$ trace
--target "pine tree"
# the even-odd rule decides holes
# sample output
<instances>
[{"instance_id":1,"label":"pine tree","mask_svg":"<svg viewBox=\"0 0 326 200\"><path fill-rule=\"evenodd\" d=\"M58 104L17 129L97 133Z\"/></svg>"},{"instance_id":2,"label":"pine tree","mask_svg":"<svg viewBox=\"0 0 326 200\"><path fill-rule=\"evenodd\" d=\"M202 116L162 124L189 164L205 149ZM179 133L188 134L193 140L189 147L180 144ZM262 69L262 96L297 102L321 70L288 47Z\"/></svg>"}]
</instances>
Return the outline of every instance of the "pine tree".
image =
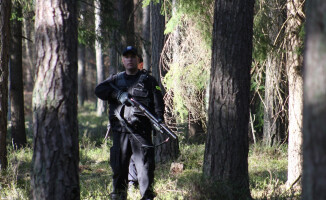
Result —
<instances>
[{"instance_id":1,"label":"pine tree","mask_svg":"<svg viewBox=\"0 0 326 200\"><path fill-rule=\"evenodd\" d=\"M11 11L11 0L2 0L0 4L0 33L1 31L0 40L0 170L5 170L7 167L7 154L6 143L7 129L8 95L8 66L9 56L10 34L10 22L9 22Z\"/></svg>"},{"instance_id":2,"label":"pine tree","mask_svg":"<svg viewBox=\"0 0 326 200\"><path fill-rule=\"evenodd\" d=\"M306 38L305 42L306 46L304 56L304 87L303 132L303 192L302 199L306 200L315 199L326 199L325 183L326 179L326 171L325 173L326 163L324 157L326 153L325 143L326 139L326 128L325 124L326 118L326 64L325 60L326 54L326 44L325 29L326 23L325 19L326 15L326 2L322 0L312 0L307 2L306 11Z\"/></svg>"},{"instance_id":3,"label":"pine tree","mask_svg":"<svg viewBox=\"0 0 326 200\"><path fill-rule=\"evenodd\" d=\"M10 85L11 119L12 126L11 131L12 142L15 149L18 148L24 147L26 144L25 118L24 113L24 88L23 79L22 56L22 24L21 20L22 16L22 7L20 3L16 2L13 8L13 12L15 12L15 16L16 18L12 20L12 37L10 55L11 53L10 72Z\"/></svg>"},{"instance_id":4,"label":"pine tree","mask_svg":"<svg viewBox=\"0 0 326 200\"><path fill-rule=\"evenodd\" d=\"M288 178L287 182L288 186L290 186L297 182L296 186L301 187L302 165L303 160L302 159L302 123L303 101L303 78L302 74L303 60L302 53L299 51L302 46L302 40L300 37L300 31L302 24L304 20L303 16L304 16L303 10L304 2L303 0L287 0L287 17L288 17L286 30L287 34L286 42L287 52L286 61L288 81L289 97L288 103L289 115L289 125L288 148Z\"/></svg>"},{"instance_id":5,"label":"pine tree","mask_svg":"<svg viewBox=\"0 0 326 200\"><path fill-rule=\"evenodd\" d=\"M33 99L33 128L34 132L33 145L33 153L31 183L33 199L38 200L44 199L48 200L55 199L80 199L79 176L79 170L78 166L79 162L78 127L77 116L77 8L76 1L56 0L42 1L44 0L36 0L36 8L35 25L37 52L37 77L34 90Z\"/></svg>"},{"instance_id":6,"label":"pine tree","mask_svg":"<svg viewBox=\"0 0 326 200\"><path fill-rule=\"evenodd\" d=\"M238 0L234 1L220 0L215 0L212 58L211 77L208 117L208 128L204 159L203 173L213 181L222 183L223 187L219 192L223 195L223 199L247 199L251 198L249 187L248 164L248 153L249 149L248 138L249 110L250 82L250 70L252 58L253 14L254 0ZM217 197L212 194L212 198Z\"/></svg>"}]
</instances>

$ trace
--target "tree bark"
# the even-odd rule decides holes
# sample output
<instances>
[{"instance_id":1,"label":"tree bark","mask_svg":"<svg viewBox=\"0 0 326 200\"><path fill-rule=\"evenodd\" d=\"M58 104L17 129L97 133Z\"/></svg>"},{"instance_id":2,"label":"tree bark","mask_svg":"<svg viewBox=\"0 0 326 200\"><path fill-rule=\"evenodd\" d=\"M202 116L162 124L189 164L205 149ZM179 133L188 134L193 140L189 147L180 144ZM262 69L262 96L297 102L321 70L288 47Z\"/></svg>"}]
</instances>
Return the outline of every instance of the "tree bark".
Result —
<instances>
[{"instance_id":1,"label":"tree bark","mask_svg":"<svg viewBox=\"0 0 326 200\"><path fill-rule=\"evenodd\" d=\"M205 135L206 137L205 130L203 129L203 125L201 120L198 120L194 118L191 112L188 115L188 131L186 131L186 138L188 142L193 143L201 143L205 141Z\"/></svg>"},{"instance_id":2,"label":"tree bark","mask_svg":"<svg viewBox=\"0 0 326 200\"><path fill-rule=\"evenodd\" d=\"M326 64L325 60L326 54L326 39L325 35L326 17L326 2L321 0L313 0L307 1L306 14L307 18L306 25L306 37L305 44L306 44L304 64L304 93L303 126L303 200L318 199L326 199L325 183L326 181L326 174L325 170L326 166L326 162L324 158L326 154L325 142L326 140L326 128L325 124L326 120Z\"/></svg>"},{"instance_id":3,"label":"tree bark","mask_svg":"<svg viewBox=\"0 0 326 200\"><path fill-rule=\"evenodd\" d=\"M152 48L151 62L152 64L152 74L157 80L161 88L163 89L161 82L161 69L162 69L160 61L162 51L164 43L164 29L165 23L164 16L160 15L161 4L161 0L160 3L155 3L151 2L150 8L151 16L151 26ZM177 140L170 140L169 142L155 148L155 156L156 162L165 162L172 159L177 157L179 153L179 146ZM165 138L161 134L157 134L154 140L154 143L157 144L161 143ZM170 113L165 113L168 114Z\"/></svg>"},{"instance_id":4,"label":"tree bark","mask_svg":"<svg viewBox=\"0 0 326 200\"><path fill-rule=\"evenodd\" d=\"M31 181L33 199L38 200L44 199L48 200L63 199L80 199L79 176L79 172L78 168L79 160L78 130L77 115L77 4L75 1L59 0L48 0L50 1L36 0L36 15L35 19L37 54L37 77L33 97L33 118L34 140Z\"/></svg>"},{"instance_id":5,"label":"tree bark","mask_svg":"<svg viewBox=\"0 0 326 200\"><path fill-rule=\"evenodd\" d=\"M11 132L11 136L14 149L16 149L26 146L25 118L24 113L24 97L22 60L22 22L18 19L22 17L22 8L19 2L15 2L13 9L16 14L16 19L12 19L12 30L11 53L10 72L11 70L10 77L10 91L11 113L11 125L12 123Z\"/></svg>"},{"instance_id":6,"label":"tree bark","mask_svg":"<svg viewBox=\"0 0 326 200\"><path fill-rule=\"evenodd\" d=\"M302 123L303 101L303 87L302 70L303 62L302 56L298 51L302 43L299 37L299 30L303 23L302 19L303 13L303 0L287 0L287 14L288 18L286 31L288 36L286 40L287 40L287 64L286 62L289 88L289 126L288 149L288 178L287 183L290 187L302 174L302 161L303 163L302 154ZM296 186L301 187L301 181L298 181Z\"/></svg>"},{"instance_id":7,"label":"tree bark","mask_svg":"<svg viewBox=\"0 0 326 200\"><path fill-rule=\"evenodd\" d=\"M267 14L270 21L268 28L268 34L272 47L270 52L268 53L266 65L265 93L265 100L264 121L263 138L264 142L267 146L271 146L274 144L282 142L285 138L284 132L286 131L284 127L285 120L282 114L282 106L284 102L284 96L282 82L282 71L284 64L282 57L282 54L279 50L280 39L284 37L284 31L281 29L285 20L283 9L284 10L285 0L279 0L277 1L267 1Z\"/></svg>"},{"instance_id":8,"label":"tree bark","mask_svg":"<svg viewBox=\"0 0 326 200\"><path fill-rule=\"evenodd\" d=\"M97 84L98 84L104 81L105 77L104 66L102 52L102 44L101 40L102 38L101 21L101 5L100 0L94 0L94 4L95 24L95 32L97 36L97 38L95 41L95 46L96 62L97 80ZM106 109L106 102L98 98L97 101L97 116L101 116L105 113Z\"/></svg>"},{"instance_id":9,"label":"tree bark","mask_svg":"<svg viewBox=\"0 0 326 200\"><path fill-rule=\"evenodd\" d=\"M252 57L253 17L254 0L238 0L234 1L220 0L216 0L214 14L213 39L211 78L208 117L208 129L204 159L203 171L206 176L211 178L212 181L221 182L225 187L221 188L221 193L225 195L224 199L251 199L249 187L248 166L248 153L249 149L248 138L249 111L250 81L250 70Z\"/></svg>"},{"instance_id":10,"label":"tree bark","mask_svg":"<svg viewBox=\"0 0 326 200\"><path fill-rule=\"evenodd\" d=\"M1 33L0 38L0 170L4 171L7 167L7 151L6 147L7 125L8 101L8 64L9 56L10 34L10 24L11 4L11 0L0 0L0 29Z\"/></svg>"},{"instance_id":11,"label":"tree bark","mask_svg":"<svg viewBox=\"0 0 326 200\"><path fill-rule=\"evenodd\" d=\"M119 63L117 47L114 45L109 48L109 56L110 60L109 63L110 61L109 68L109 75L116 74L118 70ZM112 34L116 35L115 33ZM114 35L113 37L115 37ZM112 42L111 44L113 44Z\"/></svg>"},{"instance_id":12,"label":"tree bark","mask_svg":"<svg viewBox=\"0 0 326 200\"><path fill-rule=\"evenodd\" d=\"M142 50L143 64L143 68L147 70L150 70L151 64L151 58L150 53L151 49L150 36L150 4L142 9L143 13L142 24Z\"/></svg>"},{"instance_id":13,"label":"tree bark","mask_svg":"<svg viewBox=\"0 0 326 200\"><path fill-rule=\"evenodd\" d=\"M30 92L33 90L35 80L36 65L35 44L33 40L35 34L34 31L34 26L33 19L34 15L32 16L28 13L24 13L23 20L23 34L25 38L23 41L24 43L23 53L24 53L23 57L26 64L27 65L24 69L25 77L24 84L25 82L25 89Z\"/></svg>"},{"instance_id":14,"label":"tree bark","mask_svg":"<svg viewBox=\"0 0 326 200\"><path fill-rule=\"evenodd\" d=\"M152 73L154 77L156 77L161 87L161 76L160 72L161 66L160 62L161 54L163 48L164 42L164 35L165 21L164 16L160 14L161 6L161 0L160 1L160 3L157 3L151 2L150 6L151 20L150 18L151 28L150 26L152 42L151 48L152 50L151 60L152 66Z\"/></svg>"}]
</instances>

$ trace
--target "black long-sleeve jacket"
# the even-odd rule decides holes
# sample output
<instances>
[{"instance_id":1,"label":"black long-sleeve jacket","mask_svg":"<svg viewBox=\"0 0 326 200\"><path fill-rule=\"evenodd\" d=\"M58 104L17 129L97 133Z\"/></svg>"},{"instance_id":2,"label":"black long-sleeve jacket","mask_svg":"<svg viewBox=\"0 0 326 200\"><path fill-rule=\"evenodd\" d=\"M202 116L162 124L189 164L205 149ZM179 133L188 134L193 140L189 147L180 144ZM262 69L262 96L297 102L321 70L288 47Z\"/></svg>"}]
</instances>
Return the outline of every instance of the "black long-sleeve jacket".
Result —
<instances>
[{"instance_id":1,"label":"black long-sleeve jacket","mask_svg":"<svg viewBox=\"0 0 326 200\"><path fill-rule=\"evenodd\" d=\"M115 85L119 90L126 91L135 99L147 108L148 110L159 118L163 119L164 109L164 102L161 90L155 78L147 73L146 71L140 71L135 75L128 75L124 72L121 72L115 75L110 76L110 77L95 87L95 92L96 96L102 100L108 101L109 105L109 119L112 120L116 118L115 114L115 110L118 109L121 104L116 98L117 91L110 85L110 83ZM136 112L135 110L135 114L142 115Z\"/></svg>"}]
</instances>

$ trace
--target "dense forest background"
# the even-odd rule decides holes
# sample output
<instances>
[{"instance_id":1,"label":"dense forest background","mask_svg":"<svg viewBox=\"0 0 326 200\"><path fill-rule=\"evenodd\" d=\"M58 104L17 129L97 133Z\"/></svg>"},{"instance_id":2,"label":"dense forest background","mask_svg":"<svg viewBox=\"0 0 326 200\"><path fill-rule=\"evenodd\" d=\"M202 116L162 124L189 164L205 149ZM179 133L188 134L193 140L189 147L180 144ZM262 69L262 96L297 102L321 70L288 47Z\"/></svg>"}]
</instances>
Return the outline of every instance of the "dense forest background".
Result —
<instances>
[{"instance_id":1,"label":"dense forest background","mask_svg":"<svg viewBox=\"0 0 326 200\"><path fill-rule=\"evenodd\" d=\"M312 0L308 3L304 0L237 0L232 2L223 0L81 0L76 2L60 0L42 1L1 0L1 36L0 101L0 165L2 172L0 180L1 198L26 199L102 199L108 197L110 182L110 168L101 162L107 162L111 142L106 136L107 104L94 96L94 87L111 75L123 70L121 59L122 50L129 44L137 47L143 61L143 67L156 77L163 89L166 106L165 122L180 138L157 147L155 152L158 165L156 186L159 199L248 199L252 198L263 199L323 199L326 194L322 189L325 178L324 143L325 124L325 45L325 3L320 0ZM88 179L92 181L88 186L102 188L89 193L85 191ZM156 134L154 141L157 145L164 140L164 136ZM278 161L277 165L264 166L268 162ZM89 162L100 163L94 170ZM161 186L167 183L174 186ZM273 172L279 168L279 173Z\"/></svg>"}]
</instances>

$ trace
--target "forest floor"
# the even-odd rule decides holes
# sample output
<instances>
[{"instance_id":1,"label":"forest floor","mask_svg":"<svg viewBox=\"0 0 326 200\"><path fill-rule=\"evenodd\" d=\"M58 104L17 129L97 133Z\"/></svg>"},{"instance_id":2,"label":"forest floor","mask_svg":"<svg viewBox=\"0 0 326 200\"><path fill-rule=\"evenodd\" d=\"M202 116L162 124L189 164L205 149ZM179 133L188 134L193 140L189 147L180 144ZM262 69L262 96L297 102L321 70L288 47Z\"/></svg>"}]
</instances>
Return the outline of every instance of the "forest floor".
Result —
<instances>
[{"instance_id":1,"label":"forest floor","mask_svg":"<svg viewBox=\"0 0 326 200\"><path fill-rule=\"evenodd\" d=\"M112 186L111 180L112 172L108 162L110 149L112 145L111 140L104 140L106 129L107 117L96 117L94 106L88 104L79 110L78 121L79 119L80 145L80 179L81 199L94 200L108 199ZM156 165L155 176L155 183L154 187L157 195L156 199L168 200L183 199L192 199L196 200L209 199L224 199L219 196L218 191L215 186L211 184L204 178L202 173L204 153L204 143L200 144L190 144L181 139L180 144L180 155L175 161ZM265 147L259 144L251 144L249 152L249 181L251 193L253 199L261 200L266 199L301 199L301 194L290 189L286 189L285 184L287 177L287 145L281 145L274 147ZM7 170L0 177L0 199L10 199L14 200L21 199L31 199L30 186L30 174L32 155L32 137L31 120L27 118L26 124L28 136L28 146L21 150L15 151L8 145L9 149L8 155L9 165ZM134 189L129 191L128 196L128 200L133 200L140 199L139 189ZM10 140L8 135L8 144Z\"/></svg>"}]
</instances>

